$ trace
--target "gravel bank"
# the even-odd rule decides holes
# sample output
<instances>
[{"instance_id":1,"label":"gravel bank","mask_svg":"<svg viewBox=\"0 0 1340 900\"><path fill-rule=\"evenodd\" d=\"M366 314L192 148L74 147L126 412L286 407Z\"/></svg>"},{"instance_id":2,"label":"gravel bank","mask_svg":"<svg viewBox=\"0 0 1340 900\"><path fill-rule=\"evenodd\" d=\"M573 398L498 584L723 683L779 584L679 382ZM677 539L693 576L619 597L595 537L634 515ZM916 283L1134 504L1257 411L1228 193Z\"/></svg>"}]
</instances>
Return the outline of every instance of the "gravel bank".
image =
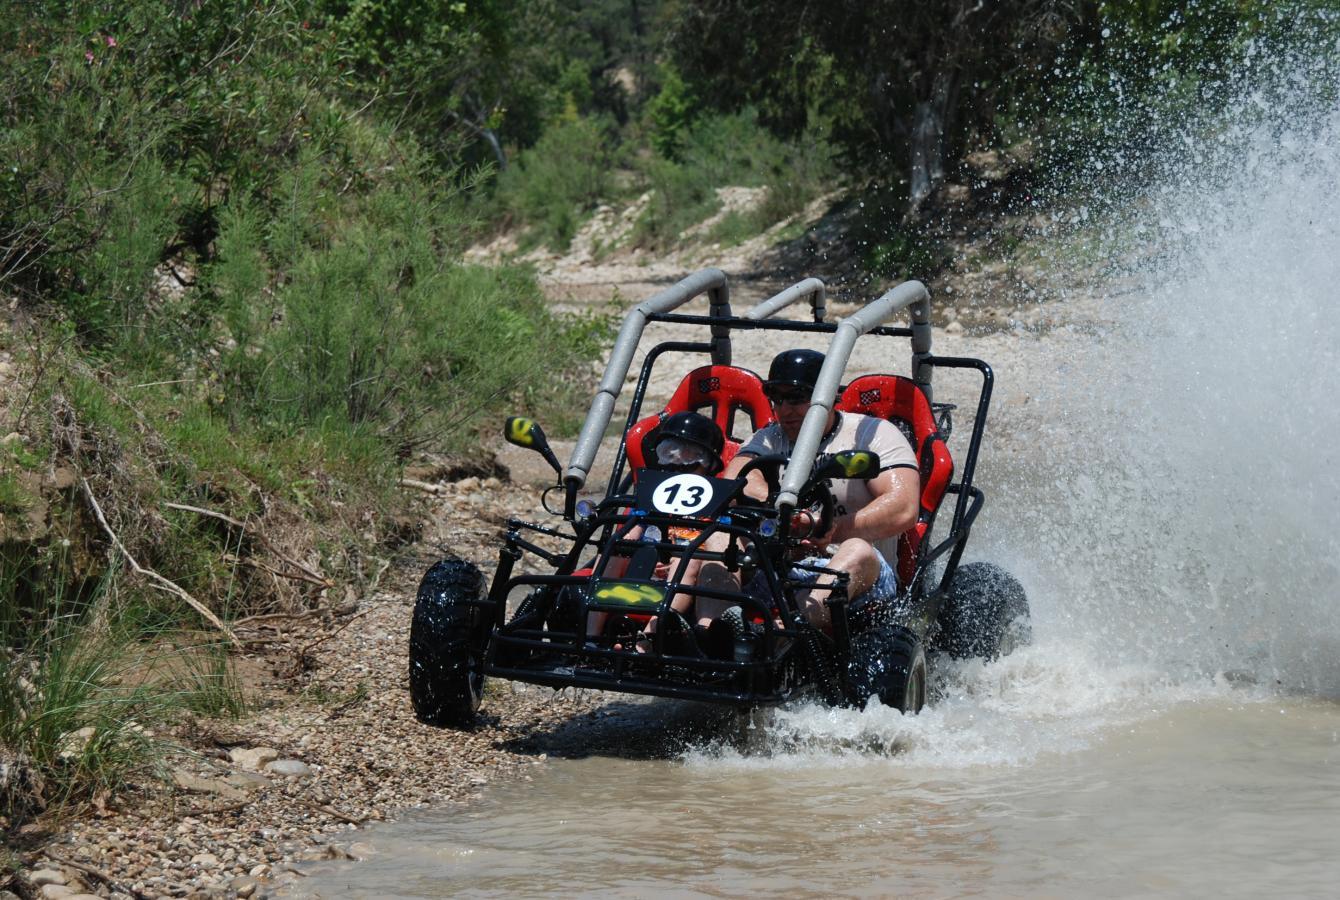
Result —
<instances>
[{"instance_id":1,"label":"gravel bank","mask_svg":"<svg viewBox=\"0 0 1340 900\"><path fill-rule=\"evenodd\" d=\"M166 760L175 788L78 821L27 863L27 884L36 897L262 897L293 873L296 862L358 857L369 849L359 843L359 826L393 817L398 810L428 804L468 803L493 778L522 778L546 757L534 737L596 704L595 698L491 682L479 728L467 733L429 728L415 721L408 698L406 654L413 594L419 576L446 548L491 567L496 561L496 534L507 515L531 516L539 507L537 489L472 478L439 485L426 499L424 539L390 569L383 588L324 621L293 623L295 632L263 654L244 657L238 664L261 711L238 723L199 720L174 736L187 748Z\"/></svg>"}]
</instances>

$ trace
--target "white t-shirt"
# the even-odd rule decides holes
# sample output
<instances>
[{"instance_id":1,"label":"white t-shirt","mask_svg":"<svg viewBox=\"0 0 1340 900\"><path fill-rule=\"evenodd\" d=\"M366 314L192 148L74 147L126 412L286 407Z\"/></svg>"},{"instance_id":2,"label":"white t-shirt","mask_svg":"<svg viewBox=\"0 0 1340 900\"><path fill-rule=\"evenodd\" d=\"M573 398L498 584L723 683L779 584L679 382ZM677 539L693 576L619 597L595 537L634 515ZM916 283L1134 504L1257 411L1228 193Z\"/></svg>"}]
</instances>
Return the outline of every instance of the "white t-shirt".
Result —
<instances>
[{"instance_id":1,"label":"white t-shirt","mask_svg":"<svg viewBox=\"0 0 1340 900\"><path fill-rule=\"evenodd\" d=\"M866 415L838 412L834 427L820 442L819 453L852 450L871 451L879 455L881 471L896 468L919 469L915 452L902 432L889 421ZM840 516L861 510L875 498L865 479L835 479L830 483L836 504L835 513ZM789 458L793 447L778 424L774 423L758 430L740 449L739 454L752 456L783 455ZM897 536L873 543L889 564L896 564Z\"/></svg>"}]
</instances>

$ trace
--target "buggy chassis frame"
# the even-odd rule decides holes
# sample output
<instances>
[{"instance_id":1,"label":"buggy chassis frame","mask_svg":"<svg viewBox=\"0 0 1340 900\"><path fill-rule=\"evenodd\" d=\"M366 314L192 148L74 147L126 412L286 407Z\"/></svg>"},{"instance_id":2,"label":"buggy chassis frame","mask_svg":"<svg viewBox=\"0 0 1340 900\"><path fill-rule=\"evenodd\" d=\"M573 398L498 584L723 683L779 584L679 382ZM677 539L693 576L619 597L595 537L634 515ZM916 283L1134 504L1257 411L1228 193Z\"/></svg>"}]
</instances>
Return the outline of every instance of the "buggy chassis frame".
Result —
<instances>
[{"instance_id":1,"label":"buggy chassis frame","mask_svg":"<svg viewBox=\"0 0 1340 900\"><path fill-rule=\"evenodd\" d=\"M983 360L932 355L928 291L917 281L906 282L837 323L825 320L826 289L820 279L806 279L738 316L731 314L725 274L710 268L691 276L632 309L627 315L562 480L564 517L573 532L509 518L497 567L488 595L473 602L479 607L473 649L484 675L555 687L580 687L747 706L780 703L812 688L832 704L847 701L846 664L853 634L879 615L929 645L938 630L937 618L984 497L972 482L993 385L993 371ZM946 488L956 498L948 535L930 547L928 531L913 576L891 606L848 616L845 574L811 565L800 568L837 575L829 603L834 633L827 636L806 621L795 593L808 585L792 577L783 556L793 511L809 479L823 431L856 339L863 335L912 339L912 376L929 401L935 368L975 369L983 379L960 477ZM649 350L641 366L623 433L639 420L653 366L665 352L706 353L714 364L730 364L733 331L772 330L833 336L789 465L784 468L774 504L760 504L743 496L744 477L727 484L736 504L713 518L687 547L662 540L631 540L628 533L636 526L670 527L677 517L638 507L624 474L627 448L621 438L604 496L598 503L578 501L645 326L653 321L709 328L710 341L667 341ZM627 556L650 544L664 557L680 557L656 602L638 610L659 620L650 655L590 642L586 633L587 613L628 611L626 606L605 606L594 595L599 574L613 555ZM670 601L678 591L737 603L763 625L750 654L722 659L669 649ZM771 604L743 591L723 591L682 582L690 557L721 563L731 570L754 566L766 583ZM777 312L800 299L809 299L813 314L810 322L773 319ZM529 553L555 568L554 575L514 574L517 563ZM674 313L675 309L706 292L711 305L707 316ZM565 553L546 550L534 541L536 535L572 541ZM509 623L506 616L507 598L518 589L531 591ZM702 548L710 535L731 534L727 551L715 552ZM932 404L943 432L949 434L951 405ZM890 327L883 323L905 308L911 311L911 327Z\"/></svg>"}]
</instances>

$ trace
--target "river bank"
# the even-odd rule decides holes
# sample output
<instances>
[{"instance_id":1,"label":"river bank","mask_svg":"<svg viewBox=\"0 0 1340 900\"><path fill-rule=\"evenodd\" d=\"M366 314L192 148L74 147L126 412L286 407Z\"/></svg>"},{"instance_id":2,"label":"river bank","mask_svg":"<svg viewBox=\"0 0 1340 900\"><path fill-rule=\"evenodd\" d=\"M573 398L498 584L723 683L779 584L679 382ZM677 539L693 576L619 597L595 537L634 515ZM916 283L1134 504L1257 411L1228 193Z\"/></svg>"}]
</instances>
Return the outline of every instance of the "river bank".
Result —
<instances>
[{"instance_id":1,"label":"river bank","mask_svg":"<svg viewBox=\"0 0 1340 900\"><path fill-rule=\"evenodd\" d=\"M165 761L173 790L146 791L126 805L90 811L25 859L24 878L34 897L95 895L106 897L259 896L301 861L359 856L358 828L416 806L468 803L484 784L499 778L524 778L545 756L531 749L529 738L592 707L590 698L491 684L479 726L471 733L432 729L414 720L406 685L408 631L416 580L442 547L491 566L496 557L493 538L505 516L530 514L538 505L537 492L530 486L471 477L457 482L439 482L425 505L412 487L406 501L422 510L425 538L391 567L380 589L325 620L277 620L274 642L236 661L246 694L256 712L236 722L202 719L188 722L170 739L181 748Z\"/></svg>"}]
</instances>

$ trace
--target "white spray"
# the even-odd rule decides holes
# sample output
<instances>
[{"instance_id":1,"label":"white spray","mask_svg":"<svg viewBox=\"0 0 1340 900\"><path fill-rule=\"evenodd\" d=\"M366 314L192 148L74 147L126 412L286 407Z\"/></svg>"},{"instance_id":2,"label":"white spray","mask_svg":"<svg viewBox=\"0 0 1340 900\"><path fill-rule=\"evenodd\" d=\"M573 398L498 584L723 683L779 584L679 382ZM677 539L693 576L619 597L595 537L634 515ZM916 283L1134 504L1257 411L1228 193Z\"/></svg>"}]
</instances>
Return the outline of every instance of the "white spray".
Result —
<instances>
[{"instance_id":1,"label":"white spray","mask_svg":"<svg viewBox=\"0 0 1340 900\"><path fill-rule=\"evenodd\" d=\"M1264 686L1327 695L1340 694L1340 468L1340 102L1325 64L1292 62L1289 76L1263 73L1213 126L1167 142L1147 164L1148 180L1101 199L1130 213L1108 227L1109 273L1093 291L1106 326L1053 342L1050 367L1066 376L1039 392L1039 467L1032 474L1043 488L1019 491L994 522L1000 548L1023 563L1055 636L1084 641L1112 663L1148 662L1179 683L1227 672L1246 674Z\"/></svg>"}]
</instances>

